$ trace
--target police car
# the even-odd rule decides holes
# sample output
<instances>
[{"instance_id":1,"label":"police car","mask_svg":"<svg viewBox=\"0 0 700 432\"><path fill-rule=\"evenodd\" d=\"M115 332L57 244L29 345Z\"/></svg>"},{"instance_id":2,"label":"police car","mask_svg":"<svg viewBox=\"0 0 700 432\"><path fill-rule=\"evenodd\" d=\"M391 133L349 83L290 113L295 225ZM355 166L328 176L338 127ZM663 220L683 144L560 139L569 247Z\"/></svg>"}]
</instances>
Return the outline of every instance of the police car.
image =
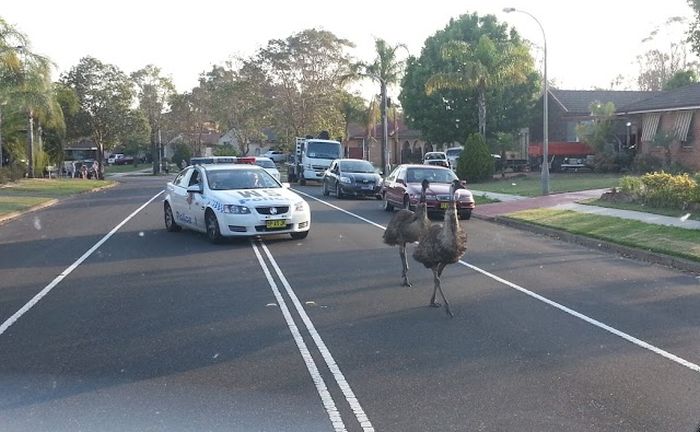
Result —
<instances>
[{"instance_id":1,"label":"police car","mask_svg":"<svg viewBox=\"0 0 700 432\"><path fill-rule=\"evenodd\" d=\"M173 181L168 183L165 189L164 208L164 218L166 230L173 232L185 228L205 233L211 242L218 242L225 237L260 236L283 234L290 234L293 239L302 239L308 236L311 221L310 206L286 184L281 184L264 169L247 161L221 157L221 159L193 160L194 164L181 171Z\"/></svg>"}]
</instances>

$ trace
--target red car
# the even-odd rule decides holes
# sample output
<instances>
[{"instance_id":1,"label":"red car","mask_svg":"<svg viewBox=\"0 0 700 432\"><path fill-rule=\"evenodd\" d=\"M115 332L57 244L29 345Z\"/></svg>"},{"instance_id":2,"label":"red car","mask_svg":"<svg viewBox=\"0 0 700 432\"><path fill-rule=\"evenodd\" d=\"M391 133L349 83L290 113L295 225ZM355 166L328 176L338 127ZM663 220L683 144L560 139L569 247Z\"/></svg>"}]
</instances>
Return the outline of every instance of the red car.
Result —
<instances>
[{"instance_id":1,"label":"red car","mask_svg":"<svg viewBox=\"0 0 700 432\"><path fill-rule=\"evenodd\" d=\"M448 206L450 199L450 188L453 181L458 178L451 169L438 166L428 165L404 164L397 167L384 180L382 187L381 194L384 201L384 207L385 211L391 211L395 208L404 208L413 210L419 201L421 189L421 181L426 178L431 184L426 192L427 211L436 213L443 212ZM464 188L456 190L457 208L461 219L470 219L472 210L476 207L472 192Z\"/></svg>"}]
</instances>

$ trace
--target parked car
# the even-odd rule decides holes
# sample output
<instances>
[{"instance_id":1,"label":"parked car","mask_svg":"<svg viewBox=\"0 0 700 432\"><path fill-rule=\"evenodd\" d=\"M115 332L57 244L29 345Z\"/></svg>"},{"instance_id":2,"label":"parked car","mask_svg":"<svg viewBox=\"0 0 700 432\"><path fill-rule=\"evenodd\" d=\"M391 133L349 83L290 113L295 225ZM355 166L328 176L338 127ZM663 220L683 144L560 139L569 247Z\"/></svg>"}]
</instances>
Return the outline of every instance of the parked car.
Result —
<instances>
[{"instance_id":1,"label":"parked car","mask_svg":"<svg viewBox=\"0 0 700 432\"><path fill-rule=\"evenodd\" d=\"M348 196L371 196L381 199L380 191L382 180L375 167L369 162L365 160L345 158L345 159L335 159L324 173L322 180L323 195L328 196L332 191L339 199Z\"/></svg>"},{"instance_id":2,"label":"parked car","mask_svg":"<svg viewBox=\"0 0 700 432\"><path fill-rule=\"evenodd\" d=\"M460 146L448 148L445 152L449 165L453 170L457 170L457 164L460 156L463 150L463 147Z\"/></svg>"},{"instance_id":3,"label":"parked car","mask_svg":"<svg viewBox=\"0 0 700 432\"><path fill-rule=\"evenodd\" d=\"M288 184L281 184L264 169L248 162L240 163L202 163L189 166L180 172L174 180L166 185L163 205L165 226L168 231L179 231L182 227L205 233L211 242L218 242L224 237L244 237L288 234L294 239L302 239L308 236L311 222L310 208L306 201L290 189Z\"/></svg>"},{"instance_id":4,"label":"parked car","mask_svg":"<svg viewBox=\"0 0 700 432\"><path fill-rule=\"evenodd\" d=\"M272 159L265 157L256 156L254 159L254 163L259 166L263 168L274 177L277 181L281 181L280 173Z\"/></svg>"},{"instance_id":5,"label":"parked car","mask_svg":"<svg viewBox=\"0 0 700 432\"><path fill-rule=\"evenodd\" d=\"M278 163L286 161L287 157L287 154L281 151L275 150L268 150L263 156L272 160L273 162Z\"/></svg>"},{"instance_id":6,"label":"parked car","mask_svg":"<svg viewBox=\"0 0 700 432\"><path fill-rule=\"evenodd\" d=\"M428 165L434 165L449 168L450 166L445 152L435 151L437 152L427 152L424 156L423 160L423 164Z\"/></svg>"},{"instance_id":7,"label":"parked car","mask_svg":"<svg viewBox=\"0 0 700 432\"><path fill-rule=\"evenodd\" d=\"M115 165L126 165L133 164L134 162L134 157L132 156L122 155L122 157L115 159L113 163Z\"/></svg>"},{"instance_id":8,"label":"parked car","mask_svg":"<svg viewBox=\"0 0 700 432\"><path fill-rule=\"evenodd\" d=\"M441 213L447 208L451 199L450 190L453 181L459 178L452 170L441 166L410 164L403 164L395 168L385 179L381 190L381 194L384 201L384 207L385 211L391 211L395 208L402 208L414 210L419 201L421 190L421 182L426 178L430 184L426 192L426 205L429 213ZM457 209L461 219L470 219L472 211L475 207L475 203L472 192L465 188L456 190Z\"/></svg>"}]
</instances>

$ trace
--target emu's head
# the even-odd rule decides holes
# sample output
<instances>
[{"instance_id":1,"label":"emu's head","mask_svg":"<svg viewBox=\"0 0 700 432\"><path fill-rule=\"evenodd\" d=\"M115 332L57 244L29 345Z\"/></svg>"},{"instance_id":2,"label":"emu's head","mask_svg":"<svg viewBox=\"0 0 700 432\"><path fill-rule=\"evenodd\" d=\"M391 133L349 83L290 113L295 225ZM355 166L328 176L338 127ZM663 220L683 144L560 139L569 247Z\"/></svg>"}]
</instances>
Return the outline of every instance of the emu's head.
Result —
<instances>
[{"instance_id":1,"label":"emu's head","mask_svg":"<svg viewBox=\"0 0 700 432\"><path fill-rule=\"evenodd\" d=\"M421 192L419 202L421 203L425 203L426 199L426 191L429 187L430 183L427 179L423 179L421 183Z\"/></svg>"}]
</instances>

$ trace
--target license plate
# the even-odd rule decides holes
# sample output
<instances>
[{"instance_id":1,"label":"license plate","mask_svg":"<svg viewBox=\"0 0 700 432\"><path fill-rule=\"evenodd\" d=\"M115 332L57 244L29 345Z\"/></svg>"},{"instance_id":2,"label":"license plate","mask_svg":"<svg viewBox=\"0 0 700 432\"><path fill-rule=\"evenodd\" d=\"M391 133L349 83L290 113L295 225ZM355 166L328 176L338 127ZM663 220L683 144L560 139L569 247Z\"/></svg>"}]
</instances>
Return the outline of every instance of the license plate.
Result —
<instances>
[{"instance_id":1,"label":"license plate","mask_svg":"<svg viewBox=\"0 0 700 432\"><path fill-rule=\"evenodd\" d=\"M373 186L371 185L363 185L362 188L364 190L369 190L373 189Z\"/></svg>"},{"instance_id":2,"label":"license plate","mask_svg":"<svg viewBox=\"0 0 700 432\"><path fill-rule=\"evenodd\" d=\"M449 203L445 202L441 202L440 205L440 209L447 209L449 205Z\"/></svg>"},{"instance_id":3,"label":"license plate","mask_svg":"<svg viewBox=\"0 0 700 432\"><path fill-rule=\"evenodd\" d=\"M286 222L283 218L279 220L267 220L266 222L266 226L268 229L279 228L285 228L286 226Z\"/></svg>"}]
</instances>

